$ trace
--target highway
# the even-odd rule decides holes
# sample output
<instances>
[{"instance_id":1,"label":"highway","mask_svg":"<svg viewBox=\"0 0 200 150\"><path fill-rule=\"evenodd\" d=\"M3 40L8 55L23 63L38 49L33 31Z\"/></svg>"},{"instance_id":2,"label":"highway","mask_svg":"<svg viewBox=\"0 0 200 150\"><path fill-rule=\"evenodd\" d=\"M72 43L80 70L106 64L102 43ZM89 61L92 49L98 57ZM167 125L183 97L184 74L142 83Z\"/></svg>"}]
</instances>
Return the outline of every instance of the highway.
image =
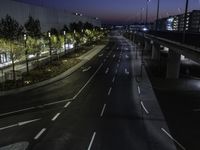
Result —
<instances>
[{"instance_id":1,"label":"highway","mask_svg":"<svg viewBox=\"0 0 200 150\"><path fill-rule=\"evenodd\" d=\"M0 147L16 143L23 142L28 142L28 150L41 150L45 149L52 150L118 150L162 150L176 150L174 142L180 146L178 142L170 136L165 120L156 101L149 99L143 102L138 96L146 90L138 86L135 77L136 71L133 67L134 57L133 48L127 40L119 36L113 36L110 40L109 44L94 58L71 75L60 81L39 88L15 95L0 97L1 102L0 109ZM148 96L148 92L143 95Z\"/></svg>"}]
</instances>

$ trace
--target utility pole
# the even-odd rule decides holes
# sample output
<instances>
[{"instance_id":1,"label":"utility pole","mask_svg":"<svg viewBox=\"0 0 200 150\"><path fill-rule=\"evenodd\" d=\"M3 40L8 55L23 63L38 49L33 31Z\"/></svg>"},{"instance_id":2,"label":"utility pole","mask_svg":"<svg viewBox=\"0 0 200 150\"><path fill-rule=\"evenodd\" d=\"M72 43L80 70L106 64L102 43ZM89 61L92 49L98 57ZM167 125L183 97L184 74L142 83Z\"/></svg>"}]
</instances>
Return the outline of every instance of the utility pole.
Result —
<instances>
[{"instance_id":1,"label":"utility pole","mask_svg":"<svg viewBox=\"0 0 200 150\"><path fill-rule=\"evenodd\" d=\"M144 7L142 8L141 9L141 17L140 15L141 24L144 24L145 22L144 18L143 17L143 13L145 9Z\"/></svg>"},{"instance_id":2,"label":"utility pole","mask_svg":"<svg viewBox=\"0 0 200 150\"><path fill-rule=\"evenodd\" d=\"M188 14L187 16L188 12L188 6L189 0L186 0L185 9L184 19L184 23L183 34L182 43L185 43L186 31L187 18Z\"/></svg>"},{"instance_id":3,"label":"utility pole","mask_svg":"<svg viewBox=\"0 0 200 150\"><path fill-rule=\"evenodd\" d=\"M156 31L158 31L158 21L159 17L160 5L160 0L158 0L157 7L157 11L156 24Z\"/></svg>"},{"instance_id":4,"label":"utility pole","mask_svg":"<svg viewBox=\"0 0 200 150\"><path fill-rule=\"evenodd\" d=\"M148 8L149 10L148 6L149 8L148 4L150 1L151 0L146 0L146 26L148 22Z\"/></svg>"}]
</instances>

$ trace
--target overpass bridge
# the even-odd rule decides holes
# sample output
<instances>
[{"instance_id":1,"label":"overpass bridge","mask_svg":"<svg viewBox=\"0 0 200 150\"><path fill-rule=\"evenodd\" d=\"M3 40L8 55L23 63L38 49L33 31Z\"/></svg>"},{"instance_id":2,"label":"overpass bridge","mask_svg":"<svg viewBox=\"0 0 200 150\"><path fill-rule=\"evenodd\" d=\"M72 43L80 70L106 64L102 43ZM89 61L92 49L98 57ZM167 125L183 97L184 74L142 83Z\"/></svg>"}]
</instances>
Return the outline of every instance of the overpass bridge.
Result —
<instances>
[{"instance_id":1,"label":"overpass bridge","mask_svg":"<svg viewBox=\"0 0 200 150\"><path fill-rule=\"evenodd\" d=\"M180 43L182 42L172 40L168 38L159 37L159 36L148 33L135 32L130 34L130 36L134 42L139 44L143 46L144 51L151 51L151 59L156 60L160 59L160 53L163 47L165 47L169 48L167 65L166 78L170 78L174 79L179 78L180 69L181 59L181 55L184 55L185 57L190 59L198 63L200 63L200 48L199 48L196 46Z\"/></svg>"}]
</instances>

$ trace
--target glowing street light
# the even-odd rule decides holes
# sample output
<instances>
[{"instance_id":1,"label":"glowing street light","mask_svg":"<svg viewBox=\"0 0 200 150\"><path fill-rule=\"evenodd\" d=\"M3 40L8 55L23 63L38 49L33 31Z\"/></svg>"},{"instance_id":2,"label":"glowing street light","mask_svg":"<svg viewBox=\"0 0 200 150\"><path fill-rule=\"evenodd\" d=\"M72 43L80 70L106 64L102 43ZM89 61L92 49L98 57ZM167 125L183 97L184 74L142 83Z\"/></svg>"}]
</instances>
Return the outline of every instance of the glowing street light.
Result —
<instances>
[{"instance_id":1,"label":"glowing street light","mask_svg":"<svg viewBox=\"0 0 200 150\"><path fill-rule=\"evenodd\" d=\"M64 47L65 55L67 53L66 46L66 33L65 29L63 33L64 37Z\"/></svg>"},{"instance_id":2,"label":"glowing street light","mask_svg":"<svg viewBox=\"0 0 200 150\"><path fill-rule=\"evenodd\" d=\"M25 53L26 59L26 63L27 75L29 73L29 69L28 60L28 56L27 43L27 36L28 35L24 34L24 41Z\"/></svg>"},{"instance_id":3,"label":"glowing street light","mask_svg":"<svg viewBox=\"0 0 200 150\"><path fill-rule=\"evenodd\" d=\"M76 52L76 30L74 30L73 34L74 32L74 48Z\"/></svg>"},{"instance_id":4,"label":"glowing street light","mask_svg":"<svg viewBox=\"0 0 200 150\"><path fill-rule=\"evenodd\" d=\"M49 51L50 59L50 63L52 60L52 56L51 43L51 34L52 33L48 32L49 42Z\"/></svg>"}]
</instances>

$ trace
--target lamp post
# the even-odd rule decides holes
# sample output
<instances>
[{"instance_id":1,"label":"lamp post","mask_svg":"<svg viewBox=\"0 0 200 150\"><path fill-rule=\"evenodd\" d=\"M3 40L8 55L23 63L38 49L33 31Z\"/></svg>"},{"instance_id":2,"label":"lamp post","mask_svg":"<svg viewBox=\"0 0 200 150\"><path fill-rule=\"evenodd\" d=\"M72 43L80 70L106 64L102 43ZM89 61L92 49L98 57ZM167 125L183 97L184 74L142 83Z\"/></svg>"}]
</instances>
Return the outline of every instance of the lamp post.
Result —
<instances>
[{"instance_id":1,"label":"lamp post","mask_svg":"<svg viewBox=\"0 0 200 150\"><path fill-rule=\"evenodd\" d=\"M144 8L141 8L140 17L140 22L142 26L143 20L143 12Z\"/></svg>"},{"instance_id":2,"label":"lamp post","mask_svg":"<svg viewBox=\"0 0 200 150\"><path fill-rule=\"evenodd\" d=\"M184 19L184 25L183 32L182 43L185 43L186 30L187 16L188 12L188 8L189 0L186 0L185 8Z\"/></svg>"},{"instance_id":3,"label":"lamp post","mask_svg":"<svg viewBox=\"0 0 200 150\"><path fill-rule=\"evenodd\" d=\"M65 29L63 33L64 35L64 46L65 56L67 52L66 47L66 32Z\"/></svg>"},{"instance_id":4,"label":"lamp post","mask_svg":"<svg viewBox=\"0 0 200 150\"><path fill-rule=\"evenodd\" d=\"M24 41L25 53L26 59L26 63L27 75L29 72L29 67L28 60L28 56L27 43L27 36L28 35L24 34Z\"/></svg>"},{"instance_id":5,"label":"lamp post","mask_svg":"<svg viewBox=\"0 0 200 150\"><path fill-rule=\"evenodd\" d=\"M76 31L75 29L73 33L74 37L74 49L76 52L76 39L75 41L76 35Z\"/></svg>"},{"instance_id":6,"label":"lamp post","mask_svg":"<svg viewBox=\"0 0 200 150\"><path fill-rule=\"evenodd\" d=\"M158 31L158 21L159 17L160 5L160 0L158 0L157 5L157 11L156 24L156 31Z\"/></svg>"},{"instance_id":7,"label":"lamp post","mask_svg":"<svg viewBox=\"0 0 200 150\"><path fill-rule=\"evenodd\" d=\"M146 26L148 22L148 10L149 8L148 4L150 1L151 0L146 0Z\"/></svg>"},{"instance_id":8,"label":"lamp post","mask_svg":"<svg viewBox=\"0 0 200 150\"><path fill-rule=\"evenodd\" d=\"M52 60L52 56L51 43L51 34L52 33L48 32L49 44L49 51L50 59L50 63Z\"/></svg>"}]
</instances>

